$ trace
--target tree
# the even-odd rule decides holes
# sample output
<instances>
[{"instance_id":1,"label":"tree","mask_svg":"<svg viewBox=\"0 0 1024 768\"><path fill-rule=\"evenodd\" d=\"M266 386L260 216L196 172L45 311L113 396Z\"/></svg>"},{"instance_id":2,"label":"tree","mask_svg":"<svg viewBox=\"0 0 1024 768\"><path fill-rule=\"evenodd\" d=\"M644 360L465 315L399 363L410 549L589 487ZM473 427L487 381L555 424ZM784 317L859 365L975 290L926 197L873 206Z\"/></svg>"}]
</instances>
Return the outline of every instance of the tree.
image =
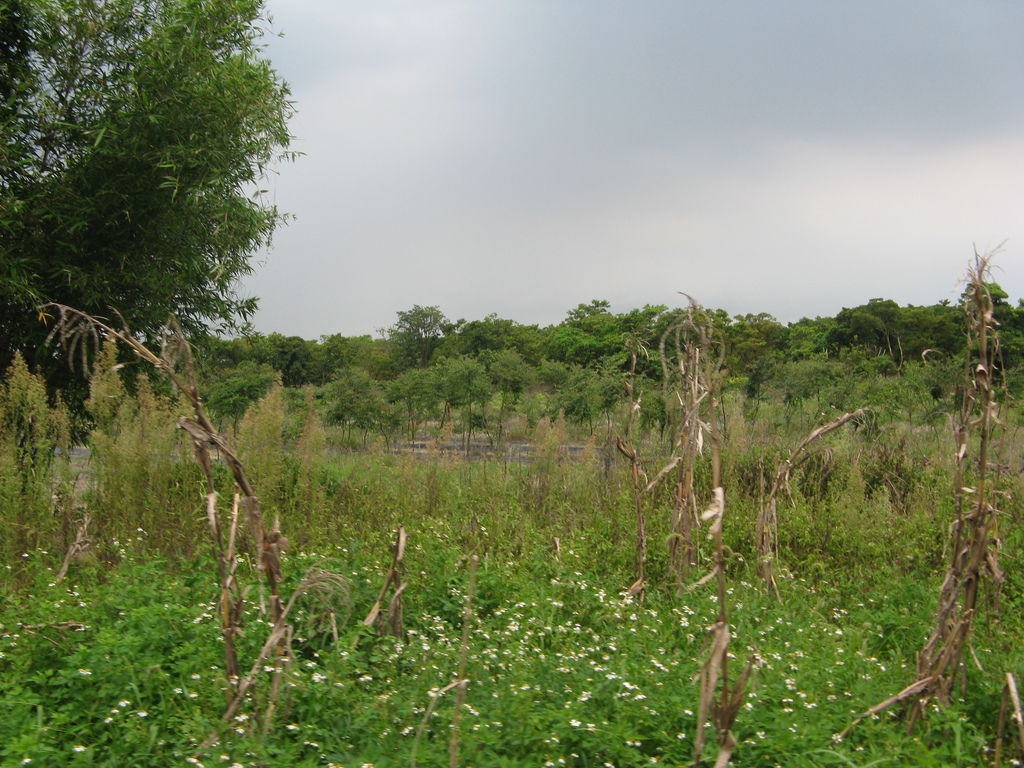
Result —
<instances>
[{"instance_id":1,"label":"tree","mask_svg":"<svg viewBox=\"0 0 1024 768\"><path fill-rule=\"evenodd\" d=\"M283 384L288 387L300 386L310 383L314 344L296 336L286 336L276 333L272 333L265 338L271 357L265 361L281 374Z\"/></svg>"},{"instance_id":2,"label":"tree","mask_svg":"<svg viewBox=\"0 0 1024 768\"><path fill-rule=\"evenodd\" d=\"M519 399L531 381L532 375L531 370L519 353L514 350L503 350L490 356L488 370L495 389L500 395L500 408L498 416L497 433L498 442L501 443L503 436L504 422L512 407L516 405Z\"/></svg>"},{"instance_id":3,"label":"tree","mask_svg":"<svg viewBox=\"0 0 1024 768\"><path fill-rule=\"evenodd\" d=\"M385 436L391 422L392 412L382 387L362 368L340 370L333 381L324 386L322 390L325 409L323 419L325 424L344 426L351 437L351 428L355 427L361 431L364 446L370 432L376 430Z\"/></svg>"},{"instance_id":4,"label":"tree","mask_svg":"<svg viewBox=\"0 0 1024 768\"><path fill-rule=\"evenodd\" d=\"M461 414L465 430L465 447L468 452L474 426L482 426L483 406L492 396L492 385L486 369L482 363L472 358L446 358L431 369L435 372L437 385L444 403L445 412L442 421L450 414L453 408L462 409ZM474 414L473 407L475 403L481 408Z\"/></svg>"},{"instance_id":5,"label":"tree","mask_svg":"<svg viewBox=\"0 0 1024 768\"><path fill-rule=\"evenodd\" d=\"M569 420L587 427L593 433L595 420L600 416L608 417L621 398L622 386L622 374L612 365L604 365L601 371L579 366L571 366L566 383L558 390L557 404Z\"/></svg>"},{"instance_id":6,"label":"tree","mask_svg":"<svg viewBox=\"0 0 1024 768\"><path fill-rule=\"evenodd\" d=\"M548 340L550 357L561 362L589 365L596 363L601 357L619 353L622 348L623 339L616 316L611 313L609 301L601 300L594 300L588 305L580 304L568 313L566 320L552 330Z\"/></svg>"},{"instance_id":7,"label":"tree","mask_svg":"<svg viewBox=\"0 0 1024 768\"><path fill-rule=\"evenodd\" d=\"M900 307L895 301L879 298L872 298L867 304L852 308L844 308L835 317L836 324L832 333L832 341L838 348L849 348L860 347L872 354L879 355L886 354L901 365L904 358L900 333Z\"/></svg>"},{"instance_id":8,"label":"tree","mask_svg":"<svg viewBox=\"0 0 1024 768\"><path fill-rule=\"evenodd\" d=\"M270 365L243 360L236 368L217 371L205 387L205 400L209 411L213 417L230 420L235 427L251 405L266 395L278 379L278 373Z\"/></svg>"},{"instance_id":9,"label":"tree","mask_svg":"<svg viewBox=\"0 0 1024 768\"><path fill-rule=\"evenodd\" d=\"M393 348L395 367L399 371L414 367L426 368L429 364L434 351L442 342L447 321L439 307L414 305L412 309L398 312L398 320L394 326L386 331Z\"/></svg>"},{"instance_id":10,"label":"tree","mask_svg":"<svg viewBox=\"0 0 1024 768\"><path fill-rule=\"evenodd\" d=\"M385 342L379 339L374 339L367 335L352 337L346 337L339 334L321 335L312 352L312 378L315 383L322 384L330 381L336 372L342 368L361 367L367 370L376 377L384 372L386 361L382 359Z\"/></svg>"},{"instance_id":11,"label":"tree","mask_svg":"<svg viewBox=\"0 0 1024 768\"><path fill-rule=\"evenodd\" d=\"M107 316L115 309L138 335L154 333L173 311L191 334L211 326L232 327L255 311L255 300L237 295L236 280L252 271L249 258L267 243L282 217L255 187L271 162L282 158L290 139L286 123L292 112L287 88L261 54L263 0L0 0L0 219L0 370L20 348L33 363L53 367L42 342L48 331L40 305L53 301Z\"/></svg>"},{"instance_id":12,"label":"tree","mask_svg":"<svg viewBox=\"0 0 1024 768\"><path fill-rule=\"evenodd\" d=\"M433 371L429 369L412 368L404 372L387 386L389 401L404 406L409 439L415 441L419 424L435 412L439 396Z\"/></svg>"}]
</instances>

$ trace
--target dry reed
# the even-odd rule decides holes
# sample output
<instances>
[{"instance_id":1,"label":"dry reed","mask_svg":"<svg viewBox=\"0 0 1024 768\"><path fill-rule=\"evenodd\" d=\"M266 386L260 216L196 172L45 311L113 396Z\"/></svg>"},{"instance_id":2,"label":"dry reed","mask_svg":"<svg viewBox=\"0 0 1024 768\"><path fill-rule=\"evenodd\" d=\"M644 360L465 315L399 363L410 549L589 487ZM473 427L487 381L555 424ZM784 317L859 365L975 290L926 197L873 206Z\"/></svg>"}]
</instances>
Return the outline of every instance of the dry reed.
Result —
<instances>
[{"instance_id":1,"label":"dry reed","mask_svg":"<svg viewBox=\"0 0 1024 768\"><path fill-rule=\"evenodd\" d=\"M758 560L758 574L768 588L772 589L781 602L781 597L775 577L773 563L777 557L778 525L777 502L782 490L787 487L792 470L807 456L807 449L816 441L850 421L865 414L865 409L861 408L849 413L845 413L837 419L816 428L804 438L789 456L779 466L767 498L762 501L755 526L755 535Z\"/></svg>"},{"instance_id":2,"label":"dry reed","mask_svg":"<svg viewBox=\"0 0 1024 768\"><path fill-rule=\"evenodd\" d=\"M667 328L660 342L660 353L666 390L672 389L667 401L676 406L678 424L675 445L678 452L678 478L675 488L670 525L670 568L681 589L696 559L693 533L697 520L698 507L694 485L697 457L702 454L705 433L714 441L720 441L718 412L725 345L712 324L702 315L699 303L687 295L690 305L678 321ZM712 488L718 487L720 482L720 451L712 451ZM673 338L673 354L667 355L667 339ZM670 357L678 373L677 379L669 368ZM676 386L669 387L674 377Z\"/></svg>"},{"instance_id":3,"label":"dry reed","mask_svg":"<svg viewBox=\"0 0 1024 768\"><path fill-rule=\"evenodd\" d=\"M700 766L706 742L706 730L709 716L715 728L719 749L714 768L725 768L738 744L731 730L746 696L746 687L754 668L754 658L749 658L735 682L729 683L728 649L731 637L727 603L727 593L724 570L725 552L723 537L725 503L723 487L716 486L712 505L702 514L702 519L710 522L708 536L715 541L715 556L713 569L694 586L700 586L715 577L717 582L719 615L709 631L708 654L698 676L700 686L693 766Z\"/></svg>"},{"instance_id":4,"label":"dry reed","mask_svg":"<svg viewBox=\"0 0 1024 768\"><path fill-rule=\"evenodd\" d=\"M404 621L403 594L407 585L404 580L404 559L408 535L403 527L398 527L392 551L392 561L384 582L372 607L363 621L363 626L375 628L379 635L399 637L404 636ZM393 590L387 608L382 607L389 590Z\"/></svg>"},{"instance_id":5,"label":"dry reed","mask_svg":"<svg viewBox=\"0 0 1024 768\"><path fill-rule=\"evenodd\" d=\"M994 458L999 448L995 435L1000 424L996 376L1002 366L992 298L986 281L989 273L989 257L975 253L975 259L968 271L965 298L969 350L973 359L968 362L956 440L954 487L956 516L951 529L951 560L941 587L933 630L918 657L916 680L903 690L869 710L844 730L844 735L862 719L902 702L909 702L907 729L911 731L932 702L941 707L949 707L957 679L961 681L961 692L966 686L966 667L964 660L978 606L979 590L986 579L993 585L996 600L1003 575L998 562L999 549L997 500L1000 496L1001 463ZM973 486L967 486L969 448L976 436Z\"/></svg>"},{"instance_id":6,"label":"dry reed","mask_svg":"<svg viewBox=\"0 0 1024 768\"><path fill-rule=\"evenodd\" d=\"M1016 724L1017 735L1021 754L1024 755L1024 717L1015 677L1012 673L1007 672L1003 689L996 736L995 752L993 761L995 768L1000 768L1001 763L1003 743L1007 714L1012 706L1011 718Z\"/></svg>"},{"instance_id":7,"label":"dry reed","mask_svg":"<svg viewBox=\"0 0 1024 768\"><path fill-rule=\"evenodd\" d=\"M623 436L617 436L616 441L617 450L630 462L630 477L633 494L636 525L635 558L636 580L629 591L631 595L642 595L646 584L647 534L646 514L644 506L644 498L649 489L654 487L649 484L633 440L633 431L637 416L641 408L641 396L636 390L635 386L637 361L640 355L646 355L647 351L638 340L632 339L627 342L630 362L629 372L626 378L626 387L629 404L629 409ZM660 473L655 480L659 480L667 473Z\"/></svg>"}]
</instances>

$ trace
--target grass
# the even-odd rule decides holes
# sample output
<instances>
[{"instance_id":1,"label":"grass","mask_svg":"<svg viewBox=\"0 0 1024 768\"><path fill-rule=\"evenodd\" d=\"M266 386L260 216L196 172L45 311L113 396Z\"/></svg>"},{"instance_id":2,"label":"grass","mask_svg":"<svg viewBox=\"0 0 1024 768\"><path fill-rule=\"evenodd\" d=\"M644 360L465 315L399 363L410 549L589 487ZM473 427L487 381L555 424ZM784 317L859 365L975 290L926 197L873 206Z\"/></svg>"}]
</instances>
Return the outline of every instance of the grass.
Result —
<instances>
[{"instance_id":1,"label":"grass","mask_svg":"<svg viewBox=\"0 0 1024 768\"><path fill-rule=\"evenodd\" d=\"M114 375L93 379L97 424L88 493L71 495L64 458L51 471L65 489L55 497L47 475L17 457L18 441L4 438L0 508L10 523L0 589L0 764L59 766L523 766L625 767L691 765L708 702L698 687L719 691L707 740L727 744L716 764L739 766L973 766L994 763L1005 675L1024 676L1024 593L1020 450L1012 440L975 514L957 516L975 471L955 464L941 427L871 419L818 440L800 438L832 416L784 404L725 401L722 441L685 468L685 486L704 506L722 480L725 514L693 530L694 562L683 585L670 546L680 532L675 488L644 479L670 460L656 438L627 430L629 463L609 461L596 445L566 456L564 421L538 426L533 462L463 461L431 451L427 457L331 453L309 397L292 445L286 443L285 397L275 389L240 425L238 457L222 443L218 463L195 467L171 416L190 409L144 388L129 396ZM971 599L955 611L957 656L942 665L942 693L864 715L922 677L919 656L936 624L940 589L951 559L947 537L953 521L981 519L985 515L967 578ZM201 458L218 437L193 389L189 427ZM80 518L94 522L64 580L57 577ZM239 538L235 550L226 511L236 484L245 496ZM1006 576L999 595L982 567L996 550ZM744 699L721 700L740 683L747 658L754 666ZM1023 756L1010 734L1003 744L1003 764L1019 765ZM984 454L992 437L963 435L964 450ZM769 586L757 568L767 552L772 556ZM770 548L764 547L764 509L771 508ZM1009 412L1010 438L1019 436L1019 413ZM21 389L36 391L25 370Z\"/></svg>"},{"instance_id":2,"label":"grass","mask_svg":"<svg viewBox=\"0 0 1024 768\"><path fill-rule=\"evenodd\" d=\"M235 717L213 746L202 747L224 708L227 696L213 554L201 551L188 560L161 557L159 535L137 530L91 562L77 563L64 584L51 585L60 557L33 549L8 568L21 583L0 610L0 708L0 753L2 765L85 766L232 765L255 766L408 766L416 730L435 695L453 681L459 668L468 552L481 554L468 649L466 698L460 725L461 765L528 766L683 765L692 760L698 698L697 676L718 607L713 584L677 595L670 578L648 590L642 603L624 597L634 568L628 482L616 474L604 487L609 496L595 503L596 459L563 464L549 471L550 504L533 507L531 466L436 464L388 456L343 456L319 467L328 506L301 531L298 518L282 523L302 543L284 556L285 595L311 566L344 575L349 587L332 605L301 599L293 616L295 635L276 722L264 737L246 710ZM828 506L828 524L858 531L825 547L817 534L799 531L820 524L798 492L780 521L781 552L800 551L778 571L782 605L759 585L750 541L757 507L739 497L725 528L733 551L726 570L736 672L748 653L758 659L752 690L736 722L735 766L979 765L993 745L1003 674L1023 674L1019 581L1008 583L1002 629L980 616L973 647L985 673L969 664L967 695L907 736L896 712L865 721L840 742L833 739L856 715L903 688L914 678L915 658L931 628L941 569L917 552L921 539L899 534L924 522L895 515L874 494L866 511L840 493ZM392 525L400 519L410 532L405 561L405 637L379 637L361 626L391 566ZM436 703L416 753L419 766L447 765L454 689ZM246 605L239 655L254 659L268 628L253 591ZM650 571L667 571L667 547L652 547ZM256 700L267 697L273 671L263 671L256 682ZM333 609L340 638L334 643L325 613ZM238 572L252 584L253 564L246 555ZM665 540L667 508L651 542ZM558 557L553 555L552 536L560 537ZM203 509L198 492L193 517Z\"/></svg>"}]
</instances>

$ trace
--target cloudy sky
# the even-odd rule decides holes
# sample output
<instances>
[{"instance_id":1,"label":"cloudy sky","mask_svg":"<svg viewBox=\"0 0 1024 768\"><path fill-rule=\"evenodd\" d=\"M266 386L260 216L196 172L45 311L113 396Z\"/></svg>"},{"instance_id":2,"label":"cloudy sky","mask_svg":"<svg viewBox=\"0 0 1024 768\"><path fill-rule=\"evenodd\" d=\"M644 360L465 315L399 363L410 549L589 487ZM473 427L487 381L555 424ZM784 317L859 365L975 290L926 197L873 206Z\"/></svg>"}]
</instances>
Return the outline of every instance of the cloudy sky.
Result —
<instances>
[{"instance_id":1,"label":"cloudy sky","mask_svg":"<svg viewBox=\"0 0 1024 768\"><path fill-rule=\"evenodd\" d=\"M505 0L267 0L276 33L267 53L291 87L298 112L291 126L302 158L280 168L267 185L278 206L294 216L242 289L262 298L256 328L303 336L374 333L414 304L439 305L450 318L478 319L491 312L526 323L554 324L580 302L606 298L618 312L646 304L678 304L678 290L733 313L766 311L785 321L835 312L879 296L917 305L955 297L973 247L986 251L1005 241L996 278L1016 301L1024 293L1024 4L1018 0L716 1Z\"/></svg>"}]
</instances>

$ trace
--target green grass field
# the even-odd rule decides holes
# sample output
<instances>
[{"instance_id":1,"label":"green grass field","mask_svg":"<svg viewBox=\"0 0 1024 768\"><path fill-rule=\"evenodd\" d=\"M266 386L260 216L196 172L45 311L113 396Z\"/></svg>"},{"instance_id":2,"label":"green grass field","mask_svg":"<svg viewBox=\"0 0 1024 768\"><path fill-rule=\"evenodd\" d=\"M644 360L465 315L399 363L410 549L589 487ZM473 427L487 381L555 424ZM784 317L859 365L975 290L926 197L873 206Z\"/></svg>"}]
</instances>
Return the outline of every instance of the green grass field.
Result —
<instances>
[{"instance_id":1,"label":"green grass field","mask_svg":"<svg viewBox=\"0 0 1024 768\"><path fill-rule=\"evenodd\" d=\"M53 584L62 554L31 549L7 567L7 594L0 615L2 765L83 766L349 766L448 765L462 637L469 554L481 557L466 644L466 692L457 731L460 766L604 766L685 765L693 762L699 693L696 681L719 606L714 583L680 588L667 576L667 494L650 500L649 587L640 599L626 594L634 576L632 507L625 464L607 468L597 455L523 465L345 454L318 462L313 478L319 507L310 511L269 499L294 543L282 562L285 597L311 567L344 577L299 599L290 617L294 632L283 666L258 663L252 697L224 724L227 695L215 559L203 536L203 504L198 476L184 464L165 476L191 490L192 500L161 528L127 529L72 564L66 581ZM838 736L855 718L914 681L916 658L930 632L946 559L943 544L951 507L936 487L941 466L927 467L915 486L910 513L894 508L885 485L866 491L860 438L846 435L834 444L832 480L824 495L801 473L780 510L780 602L757 581L751 542L758 492L748 484L726 495L727 593L731 634L729 671L734 678L749 657L756 669L733 730L737 741L732 766L988 765L993 761L1004 675L1023 674L1019 506L1006 510L1003 561L1007 576L997 617L990 590L984 594L963 676L964 690L947 709L929 705L927 717L908 735L900 704ZM408 530L402 638L380 636L363 625L388 572L396 526ZM247 593L238 652L246 672L268 633L266 597L246 544L237 571ZM726 475L742 477L750 451L726 455ZM710 542L699 534L700 558L689 584L710 568ZM282 679L272 723L261 721L277 675ZM1007 728L1002 762L1021 759ZM704 758L710 766L718 747L711 728Z\"/></svg>"}]
</instances>

